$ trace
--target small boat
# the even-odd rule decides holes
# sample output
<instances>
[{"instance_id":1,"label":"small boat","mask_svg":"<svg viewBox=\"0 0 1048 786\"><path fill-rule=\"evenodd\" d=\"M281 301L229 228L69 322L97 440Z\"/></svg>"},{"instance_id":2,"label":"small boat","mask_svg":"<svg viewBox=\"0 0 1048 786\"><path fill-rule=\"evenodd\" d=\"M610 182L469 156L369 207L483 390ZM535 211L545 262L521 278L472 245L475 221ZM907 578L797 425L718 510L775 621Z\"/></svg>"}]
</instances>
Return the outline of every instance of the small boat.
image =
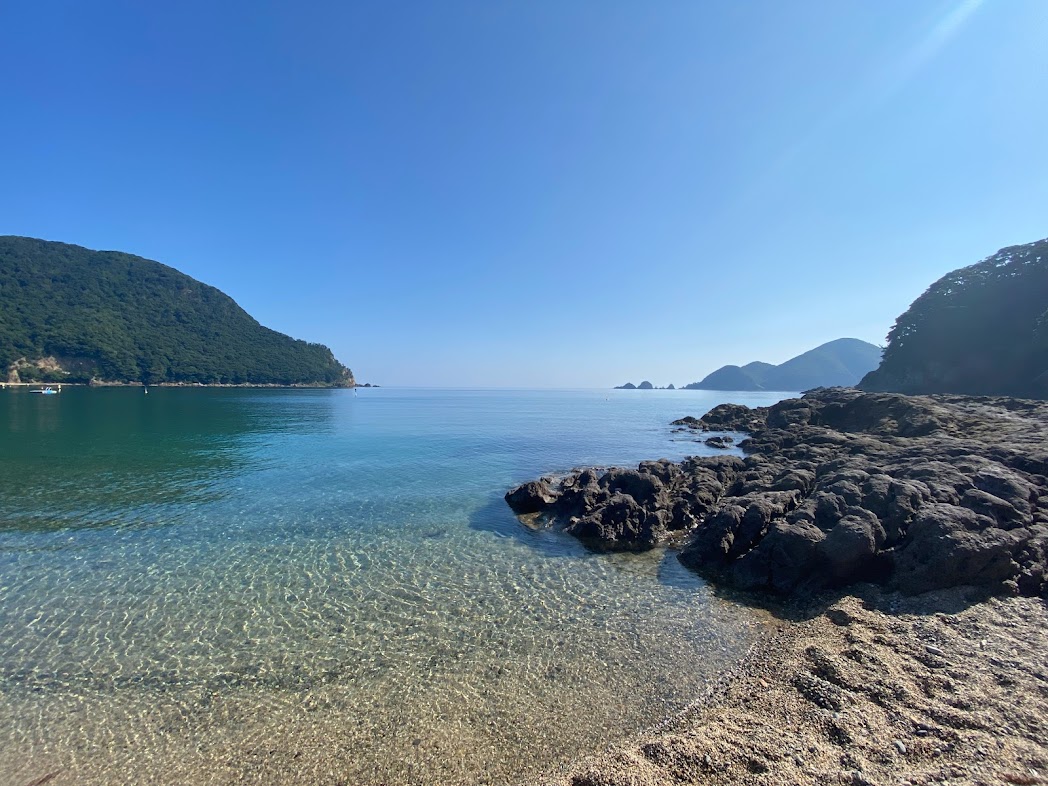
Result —
<instances>
[{"instance_id":1,"label":"small boat","mask_svg":"<svg viewBox=\"0 0 1048 786\"><path fill-rule=\"evenodd\" d=\"M32 390L31 389L30 393L45 395L54 395L58 394L58 391L49 386L42 389Z\"/></svg>"}]
</instances>

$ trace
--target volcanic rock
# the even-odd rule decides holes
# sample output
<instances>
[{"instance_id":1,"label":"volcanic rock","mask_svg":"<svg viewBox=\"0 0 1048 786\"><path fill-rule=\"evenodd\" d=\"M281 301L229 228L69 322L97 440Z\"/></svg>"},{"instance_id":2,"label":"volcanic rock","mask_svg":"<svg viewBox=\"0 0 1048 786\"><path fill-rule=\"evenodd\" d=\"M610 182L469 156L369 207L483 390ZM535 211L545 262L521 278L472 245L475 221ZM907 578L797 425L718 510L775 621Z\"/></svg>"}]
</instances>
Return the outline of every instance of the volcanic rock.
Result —
<instances>
[{"instance_id":1,"label":"volcanic rock","mask_svg":"<svg viewBox=\"0 0 1048 786\"><path fill-rule=\"evenodd\" d=\"M912 594L964 584L1048 597L1048 403L992 398L865 393L848 389L823 389L758 410L724 403L699 419L685 418L674 423L696 429L749 432L741 446L747 456L692 457L681 462L643 462L636 470L578 471L548 489L526 484L506 496L517 512L538 512L598 549L641 550L658 545L682 545L681 562L717 582L738 588L789 594L873 580Z\"/></svg>"}]
</instances>

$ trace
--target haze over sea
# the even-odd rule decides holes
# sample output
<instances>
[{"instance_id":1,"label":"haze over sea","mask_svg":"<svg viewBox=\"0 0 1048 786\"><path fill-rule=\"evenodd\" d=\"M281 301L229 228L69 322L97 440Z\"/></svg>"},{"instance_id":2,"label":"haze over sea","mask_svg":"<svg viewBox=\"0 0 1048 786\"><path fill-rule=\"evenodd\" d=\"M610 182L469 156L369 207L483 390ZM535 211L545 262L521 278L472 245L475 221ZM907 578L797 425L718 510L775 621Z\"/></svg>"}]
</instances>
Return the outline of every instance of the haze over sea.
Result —
<instances>
[{"instance_id":1,"label":"haze over sea","mask_svg":"<svg viewBox=\"0 0 1048 786\"><path fill-rule=\"evenodd\" d=\"M707 682L741 656L763 621L759 613L718 598L669 553L602 555L589 553L569 536L522 526L501 500L506 488L545 472L711 452L667 424L726 400L762 406L786 395L687 391L306 390L67 388L58 396L33 396L23 389L0 391L0 631L0 782L20 784L57 772L51 783L461 783L514 781L658 721L700 695Z\"/></svg>"}]
</instances>

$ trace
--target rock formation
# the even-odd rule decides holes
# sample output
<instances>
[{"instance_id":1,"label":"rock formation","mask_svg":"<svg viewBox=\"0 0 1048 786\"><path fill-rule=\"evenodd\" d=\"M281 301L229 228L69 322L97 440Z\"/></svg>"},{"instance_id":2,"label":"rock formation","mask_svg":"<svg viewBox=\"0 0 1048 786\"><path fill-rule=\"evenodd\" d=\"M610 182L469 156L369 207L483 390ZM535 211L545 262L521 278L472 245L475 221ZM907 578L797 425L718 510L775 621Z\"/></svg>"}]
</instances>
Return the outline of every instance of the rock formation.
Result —
<instances>
[{"instance_id":1,"label":"rock formation","mask_svg":"<svg viewBox=\"0 0 1048 786\"><path fill-rule=\"evenodd\" d=\"M644 550L660 545L682 546L680 560L710 579L736 588L789 594L873 579L910 594L969 583L1036 596L1048 593L1048 404L1014 399L946 396L914 397L828 388L757 410L734 404L719 405L700 419L684 418L673 424L703 431L750 433L741 445L745 454L642 462L637 469L580 470L552 483L528 483L506 495L515 512L537 514L543 523L560 526L598 550Z\"/></svg>"}]
</instances>

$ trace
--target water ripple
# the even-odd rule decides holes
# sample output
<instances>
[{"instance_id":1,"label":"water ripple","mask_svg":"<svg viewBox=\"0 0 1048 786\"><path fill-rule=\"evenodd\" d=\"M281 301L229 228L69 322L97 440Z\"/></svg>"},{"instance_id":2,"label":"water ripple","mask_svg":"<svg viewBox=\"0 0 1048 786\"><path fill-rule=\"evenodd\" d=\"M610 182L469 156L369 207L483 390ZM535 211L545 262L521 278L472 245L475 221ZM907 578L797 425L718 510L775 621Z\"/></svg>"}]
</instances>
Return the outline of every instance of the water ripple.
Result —
<instances>
[{"instance_id":1,"label":"water ripple","mask_svg":"<svg viewBox=\"0 0 1048 786\"><path fill-rule=\"evenodd\" d=\"M675 443L665 424L696 399L622 399L611 409L601 394L477 394L372 392L355 400L346 392L159 391L146 402L126 391L77 391L59 398L60 416L38 418L40 402L0 400L25 447L0 458L0 782L21 784L57 771L53 784L176 783L502 783L518 779L653 723L687 702L709 678L735 660L763 623L757 615L719 602L670 555L593 555L557 532L528 532L497 500L510 483L555 467L698 452L696 444Z\"/></svg>"}]
</instances>

